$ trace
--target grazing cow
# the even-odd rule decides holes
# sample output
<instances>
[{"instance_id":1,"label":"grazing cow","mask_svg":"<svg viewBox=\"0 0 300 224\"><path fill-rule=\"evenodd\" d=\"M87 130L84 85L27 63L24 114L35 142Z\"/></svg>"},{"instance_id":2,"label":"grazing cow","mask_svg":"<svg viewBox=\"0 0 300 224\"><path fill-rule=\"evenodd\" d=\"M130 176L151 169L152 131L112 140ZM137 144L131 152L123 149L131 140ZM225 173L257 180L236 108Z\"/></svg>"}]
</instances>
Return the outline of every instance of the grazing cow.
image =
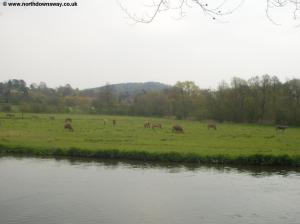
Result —
<instances>
[{"instance_id":1,"label":"grazing cow","mask_svg":"<svg viewBox=\"0 0 300 224\"><path fill-rule=\"evenodd\" d=\"M283 130L281 131L285 131L286 128L287 130L288 126L284 125L279 125L277 126L276 127L276 131Z\"/></svg>"},{"instance_id":2,"label":"grazing cow","mask_svg":"<svg viewBox=\"0 0 300 224\"><path fill-rule=\"evenodd\" d=\"M150 128L150 122L148 121L144 123L144 128Z\"/></svg>"},{"instance_id":3,"label":"grazing cow","mask_svg":"<svg viewBox=\"0 0 300 224\"><path fill-rule=\"evenodd\" d=\"M211 129L217 130L217 128L215 124L208 124L207 127L208 129L213 128Z\"/></svg>"},{"instance_id":4,"label":"grazing cow","mask_svg":"<svg viewBox=\"0 0 300 224\"><path fill-rule=\"evenodd\" d=\"M69 122L72 123L72 119L71 118L67 118L66 117L65 122Z\"/></svg>"},{"instance_id":5,"label":"grazing cow","mask_svg":"<svg viewBox=\"0 0 300 224\"><path fill-rule=\"evenodd\" d=\"M172 132L180 133L184 133L183 128L179 125L173 125L172 130Z\"/></svg>"},{"instance_id":6,"label":"grazing cow","mask_svg":"<svg viewBox=\"0 0 300 224\"><path fill-rule=\"evenodd\" d=\"M68 129L70 131L74 131L72 126L71 123L65 123L64 125L64 129Z\"/></svg>"},{"instance_id":7,"label":"grazing cow","mask_svg":"<svg viewBox=\"0 0 300 224\"><path fill-rule=\"evenodd\" d=\"M116 120L113 119L112 122L114 127L116 124Z\"/></svg>"},{"instance_id":8,"label":"grazing cow","mask_svg":"<svg viewBox=\"0 0 300 224\"><path fill-rule=\"evenodd\" d=\"M162 126L159 122L158 124L152 124L152 129L159 128L160 128L161 130Z\"/></svg>"}]
</instances>

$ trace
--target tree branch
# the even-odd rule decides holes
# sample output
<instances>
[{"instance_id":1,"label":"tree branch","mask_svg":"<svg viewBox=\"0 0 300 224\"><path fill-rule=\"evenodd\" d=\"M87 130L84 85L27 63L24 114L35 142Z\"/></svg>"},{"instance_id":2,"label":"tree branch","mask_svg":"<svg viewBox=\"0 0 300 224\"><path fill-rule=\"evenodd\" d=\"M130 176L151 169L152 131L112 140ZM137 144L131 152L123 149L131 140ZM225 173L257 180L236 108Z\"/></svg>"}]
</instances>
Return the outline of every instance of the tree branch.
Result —
<instances>
[{"instance_id":1,"label":"tree branch","mask_svg":"<svg viewBox=\"0 0 300 224\"><path fill-rule=\"evenodd\" d=\"M152 4L145 4L143 5L149 9L145 16L138 16L130 11L125 5L120 2L123 0L117 0L118 4L125 13L129 19L137 23L151 23L157 17L160 12L171 10L177 10L180 17L185 17L185 9L195 6L199 7L204 14L214 20L220 21L220 19L233 13L242 5L245 0L238 0L238 4L234 4L231 0L219 0L221 1L218 5L214 6L209 5L205 0L153 0ZM292 14L294 20L298 20L299 16L298 14L300 10L300 0L266 0L266 16L273 24L278 25L272 17L270 13L272 9L293 6L293 10Z\"/></svg>"}]
</instances>

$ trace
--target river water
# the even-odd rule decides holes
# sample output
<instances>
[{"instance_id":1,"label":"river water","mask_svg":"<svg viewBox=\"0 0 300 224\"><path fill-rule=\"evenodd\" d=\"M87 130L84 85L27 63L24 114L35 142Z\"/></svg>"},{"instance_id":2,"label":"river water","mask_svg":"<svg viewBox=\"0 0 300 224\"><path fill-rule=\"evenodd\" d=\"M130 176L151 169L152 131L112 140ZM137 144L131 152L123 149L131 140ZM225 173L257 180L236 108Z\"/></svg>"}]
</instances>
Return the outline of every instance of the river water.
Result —
<instances>
[{"instance_id":1,"label":"river water","mask_svg":"<svg viewBox=\"0 0 300 224\"><path fill-rule=\"evenodd\" d=\"M247 168L243 167L236 168L228 167L198 167L169 164L149 164L129 162L103 161L87 161L32 158L0 157L0 224L91 224L201 224L248 224L253 223L287 224L300 223L300 170L272 169L266 169L258 167Z\"/></svg>"}]
</instances>

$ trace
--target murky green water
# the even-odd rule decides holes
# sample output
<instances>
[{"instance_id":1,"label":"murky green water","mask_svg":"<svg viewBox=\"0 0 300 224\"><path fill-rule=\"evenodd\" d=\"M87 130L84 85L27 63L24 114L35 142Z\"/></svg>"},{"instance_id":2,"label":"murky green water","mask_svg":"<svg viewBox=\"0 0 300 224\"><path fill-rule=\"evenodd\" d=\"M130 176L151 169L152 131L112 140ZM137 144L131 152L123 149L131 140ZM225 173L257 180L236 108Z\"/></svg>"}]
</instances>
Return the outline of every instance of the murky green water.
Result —
<instances>
[{"instance_id":1,"label":"murky green water","mask_svg":"<svg viewBox=\"0 0 300 224\"><path fill-rule=\"evenodd\" d=\"M191 167L134 163L115 162L75 161L49 159L2 157L0 161L0 224L18 223L43 224L137 224L202 224L241 224L260 223L285 224L300 223L300 171L252 169L245 168L211 167Z\"/></svg>"}]
</instances>

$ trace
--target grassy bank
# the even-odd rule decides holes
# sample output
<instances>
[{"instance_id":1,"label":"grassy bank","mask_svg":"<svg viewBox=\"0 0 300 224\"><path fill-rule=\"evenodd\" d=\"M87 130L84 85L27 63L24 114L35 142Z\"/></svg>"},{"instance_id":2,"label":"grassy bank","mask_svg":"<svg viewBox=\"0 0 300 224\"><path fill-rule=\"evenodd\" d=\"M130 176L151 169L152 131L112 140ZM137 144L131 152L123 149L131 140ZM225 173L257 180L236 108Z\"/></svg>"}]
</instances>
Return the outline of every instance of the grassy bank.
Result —
<instances>
[{"instance_id":1,"label":"grassy bank","mask_svg":"<svg viewBox=\"0 0 300 224\"><path fill-rule=\"evenodd\" d=\"M269 165L281 165L300 166L300 128L290 128L284 132L276 132L273 126L264 126L244 124L221 124L217 125L218 130L208 130L205 123L190 121L176 121L169 119L164 119L132 117L119 117L88 115L56 115L54 120L49 119L49 115L39 115L25 114L22 120L18 114L15 118L6 119L5 114L0 114L0 153L5 154L18 154L48 156L61 156L127 159L150 161L161 161L203 163ZM163 128L154 130L142 127L147 119L162 124ZM63 126L65 117L72 117L74 132L65 131ZM171 126L175 123L179 124L184 128L185 134L171 133ZM116 126L112 126L112 118L118 122ZM107 120L106 126L103 122L103 118Z\"/></svg>"}]
</instances>

